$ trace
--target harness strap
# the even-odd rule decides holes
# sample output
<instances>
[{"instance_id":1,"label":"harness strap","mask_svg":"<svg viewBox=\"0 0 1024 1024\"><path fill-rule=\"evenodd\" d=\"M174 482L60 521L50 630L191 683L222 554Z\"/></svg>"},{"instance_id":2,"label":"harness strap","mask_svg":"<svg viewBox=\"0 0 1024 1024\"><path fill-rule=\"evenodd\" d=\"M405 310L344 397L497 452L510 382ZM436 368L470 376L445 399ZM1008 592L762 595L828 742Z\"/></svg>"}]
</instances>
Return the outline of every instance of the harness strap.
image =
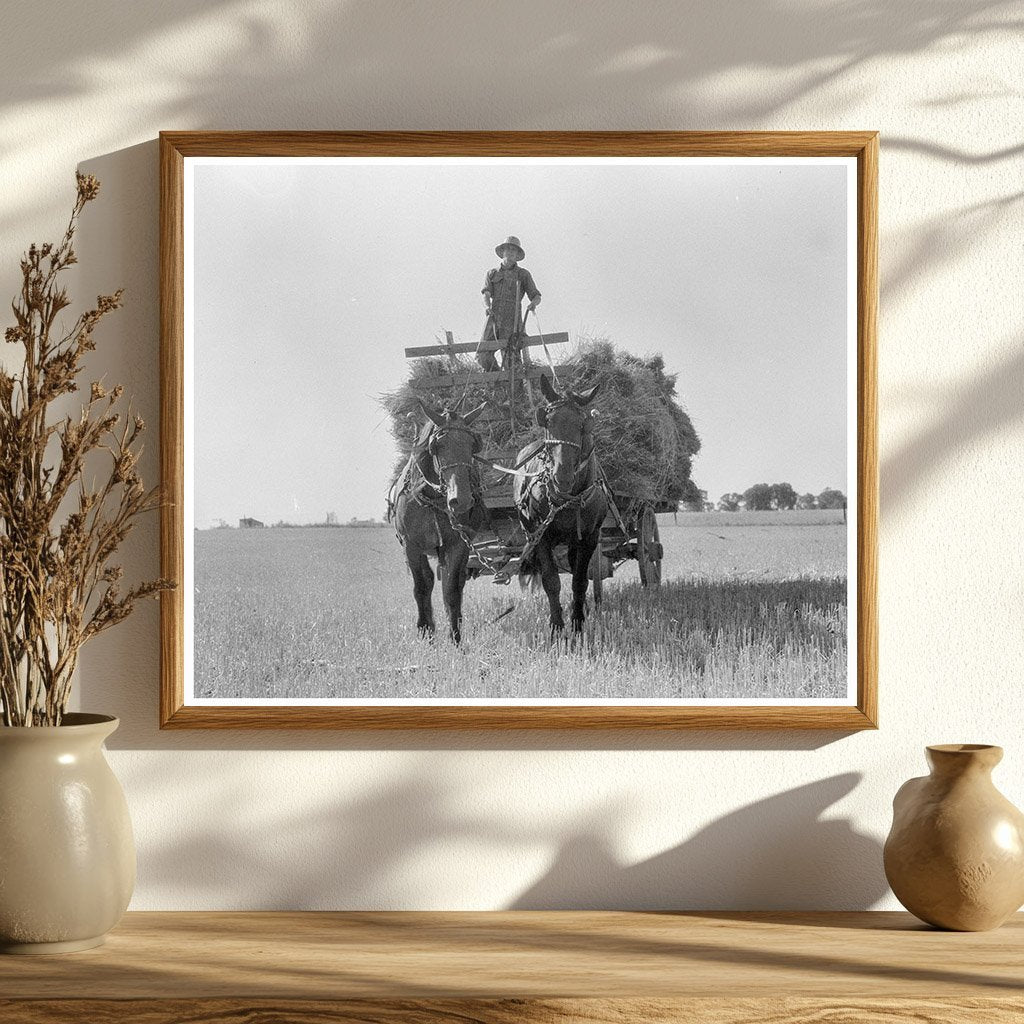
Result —
<instances>
[{"instance_id":1,"label":"harness strap","mask_svg":"<svg viewBox=\"0 0 1024 1024\"><path fill-rule=\"evenodd\" d=\"M532 473L517 469L513 469L485 460L480 460L485 462L492 469L508 475L531 479L541 475L543 471L542 469Z\"/></svg>"},{"instance_id":2,"label":"harness strap","mask_svg":"<svg viewBox=\"0 0 1024 1024\"><path fill-rule=\"evenodd\" d=\"M420 476L421 490L412 489L412 499L422 506L429 508L433 513L439 548L443 546L444 540L441 530L441 516L446 517L451 528L463 542L471 553L477 557L496 577L503 568L476 548L467 530L456 518L453 512L441 498L433 499L427 496L426 487L441 495L447 494L444 483L435 484L424 476L421 468L414 461L414 465ZM481 502L482 492L479 487L473 486L474 508L480 503L489 524L490 514L485 503ZM459 465L474 470L473 464L459 463L443 466L435 461L435 465L439 471Z\"/></svg>"},{"instance_id":3,"label":"harness strap","mask_svg":"<svg viewBox=\"0 0 1024 1024\"><path fill-rule=\"evenodd\" d=\"M581 518L583 505L600 485L596 480L583 491L571 496L563 502L550 502L549 511L544 520L533 532L527 535L527 542L518 558L520 567L538 545L545 531L560 513L575 506L577 511L577 527L578 539L582 538L582 529ZM504 569L495 574L494 583L505 584L510 583L511 575ZM516 505L521 514L525 513L521 505Z\"/></svg>"}]
</instances>

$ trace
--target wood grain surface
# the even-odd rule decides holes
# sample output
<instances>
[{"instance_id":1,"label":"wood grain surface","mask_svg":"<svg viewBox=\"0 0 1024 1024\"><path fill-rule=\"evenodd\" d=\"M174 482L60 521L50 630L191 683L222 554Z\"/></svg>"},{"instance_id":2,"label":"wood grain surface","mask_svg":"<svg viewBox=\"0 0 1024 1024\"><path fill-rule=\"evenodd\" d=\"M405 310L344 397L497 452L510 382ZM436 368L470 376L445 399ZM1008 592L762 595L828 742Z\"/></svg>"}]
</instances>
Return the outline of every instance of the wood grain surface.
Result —
<instances>
[{"instance_id":1,"label":"wood grain surface","mask_svg":"<svg viewBox=\"0 0 1024 1024\"><path fill-rule=\"evenodd\" d=\"M905 1002L888 999L830 1002L784 998L769 1000L746 999L512 1000L415 1000L389 1001L356 999L343 1001L303 1000L210 1000L199 1003L193 1000L82 1000L72 1005L62 1001L42 1000L32 1002L0 999L0 1016L10 1024L329 1024L333 1022L359 1022L363 1024L597 1024L877 1024L897 1024L902 1021L923 1024L1020 1024L1024 1017L1019 999L982 998L951 1001L940 999Z\"/></svg>"},{"instance_id":2,"label":"wood grain surface","mask_svg":"<svg viewBox=\"0 0 1024 1024\"><path fill-rule=\"evenodd\" d=\"M184 573L184 411L183 406L184 320L183 155L161 137L159 152L161 192L160 207L160 283L161 359L160 387L161 399L160 431L161 493L161 574L178 585L161 593L161 675L160 714L161 722L168 720L184 703L184 598L182 588Z\"/></svg>"},{"instance_id":3,"label":"wood grain surface","mask_svg":"<svg viewBox=\"0 0 1024 1024\"><path fill-rule=\"evenodd\" d=\"M160 139L183 156L350 156L371 153L381 156L859 156L865 147L877 142L877 131L781 131L775 132L713 131L654 131L646 132L612 131L567 132L557 131L481 131L459 132L425 131L347 132L313 131L161 131Z\"/></svg>"},{"instance_id":4,"label":"wood grain surface","mask_svg":"<svg viewBox=\"0 0 1024 1024\"><path fill-rule=\"evenodd\" d=\"M103 947L67 956L0 956L0 1021L201 1022L439 1021L542 1022L701 1021L728 1022L777 1021L1024 1021L1024 914L993 933L955 933L932 930L905 913L783 914L559 912L457 913L136 913L128 914Z\"/></svg>"},{"instance_id":5,"label":"wood grain surface","mask_svg":"<svg viewBox=\"0 0 1024 1024\"><path fill-rule=\"evenodd\" d=\"M162 574L181 582L184 563L183 481L184 477L183 410L184 313L183 260L183 191L185 158L201 156L666 156L732 156L856 157L858 172L857 311L858 503L857 705L844 707L808 706L439 706L435 704L373 707L221 706L184 706L184 602L181 588L161 594L161 728L476 729L825 729L850 731L877 728L877 563L878 475L876 395L878 263L877 236L878 132L212 132L162 132L160 136L161 316L161 464L165 503L161 523Z\"/></svg>"},{"instance_id":6,"label":"wood grain surface","mask_svg":"<svg viewBox=\"0 0 1024 1024\"><path fill-rule=\"evenodd\" d=\"M878 137L875 133L864 145L858 158L858 226L857 395L859 434L857 453L858 507L857 563L858 567L858 617L857 621L858 665L858 707L877 728L878 722L877 677L878 673L878 614L877 605L879 474L877 431L877 332L879 287L878 274Z\"/></svg>"}]
</instances>

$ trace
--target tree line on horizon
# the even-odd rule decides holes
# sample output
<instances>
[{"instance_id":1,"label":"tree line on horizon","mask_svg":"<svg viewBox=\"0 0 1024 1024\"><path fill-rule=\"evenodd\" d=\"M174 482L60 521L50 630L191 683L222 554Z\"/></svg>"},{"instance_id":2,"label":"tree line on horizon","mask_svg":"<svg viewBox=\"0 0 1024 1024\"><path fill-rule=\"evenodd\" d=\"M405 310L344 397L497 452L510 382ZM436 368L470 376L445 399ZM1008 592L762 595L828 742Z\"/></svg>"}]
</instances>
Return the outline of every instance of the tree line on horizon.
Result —
<instances>
[{"instance_id":1,"label":"tree line on horizon","mask_svg":"<svg viewBox=\"0 0 1024 1024\"><path fill-rule=\"evenodd\" d=\"M730 492L722 495L717 504L717 510L730 512L747 511L830 509L845 509L847 505L846 495L841 491L827 487L818 495L811 493L800 494L787 482L773 484L759 483L752 486L742 493Z\"/></svg>"}]
</instances>

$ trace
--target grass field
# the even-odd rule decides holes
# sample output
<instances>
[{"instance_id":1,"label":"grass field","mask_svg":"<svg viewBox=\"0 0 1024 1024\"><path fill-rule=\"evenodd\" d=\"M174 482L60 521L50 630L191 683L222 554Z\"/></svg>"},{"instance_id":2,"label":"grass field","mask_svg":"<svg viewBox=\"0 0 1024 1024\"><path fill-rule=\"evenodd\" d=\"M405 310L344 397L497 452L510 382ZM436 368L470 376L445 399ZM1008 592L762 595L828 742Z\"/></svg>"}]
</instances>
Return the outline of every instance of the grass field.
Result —
<instances>
[{"instance_id":1,"label":"grass field","mask_svg":"<svg viewBox=\"0 0 1024 1024\"><path fill-rule=\"evenodd\" d=\"M216 530L195 533L195 696L200 697L407 697L674 698L841 697L847 690L846 530L839 512L681 514L659 518L664 554L662 588L653 592L641 588L635 562L626 563L606 585L602 610L589 616L583 644L553 644L548 640L547 601L542 592L495 586L487 576L467 584L463 644L457 648L448 641L440 585L433 592L439 635L433 644L417 636L411 582L400 545L389 529L314 529ZM563 606L569 608L569 577L563 576Z\"/></svg>"}]
</instances>

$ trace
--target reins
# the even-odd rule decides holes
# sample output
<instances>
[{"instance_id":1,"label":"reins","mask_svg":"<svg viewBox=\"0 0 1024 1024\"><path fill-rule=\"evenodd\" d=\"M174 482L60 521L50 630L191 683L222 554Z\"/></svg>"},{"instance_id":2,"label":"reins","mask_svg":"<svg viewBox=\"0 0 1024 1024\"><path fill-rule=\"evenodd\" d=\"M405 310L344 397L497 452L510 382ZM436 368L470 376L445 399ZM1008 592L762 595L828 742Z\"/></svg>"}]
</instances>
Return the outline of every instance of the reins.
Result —
<instances>
[{"instance_id":1,"label":"reins","mask_svg":"<svg viewBox=\"0 0 1024 1024\"><path fill-rule=\"evenodd\" d=\"M561 385L553 359L547 346L537 313L535 306L532 311L537 328L545 356L552 373L556 388L561 391ZM527 309L527 317L532 310ZM525 330L525 318L524 316L524 332Z\"/></svg>"}]
</instances>

